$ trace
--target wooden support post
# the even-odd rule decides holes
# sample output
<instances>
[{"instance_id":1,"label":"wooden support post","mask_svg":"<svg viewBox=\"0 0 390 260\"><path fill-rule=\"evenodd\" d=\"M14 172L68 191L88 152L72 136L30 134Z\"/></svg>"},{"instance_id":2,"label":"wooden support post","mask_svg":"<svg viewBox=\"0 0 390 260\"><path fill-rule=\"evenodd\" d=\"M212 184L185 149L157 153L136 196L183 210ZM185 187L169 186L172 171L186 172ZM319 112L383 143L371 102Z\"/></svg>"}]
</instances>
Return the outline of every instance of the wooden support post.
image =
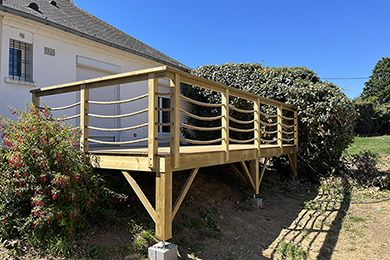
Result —
<instances>
[{"instance_id":1,"label":"wooden support post","mask_svg":"<svg viewBox=\"0 0 390 260\"><path fill-rule=\"evenodd\" d=\"M254 185L254 190L255 194L258 194L259 192L260 179L259 178L259 161L260 160L257 159L249 161L249 168L250 174L252 178Z\"/></svg>"},{"instance_id":2,"label":"wooden support post","mask_svg":"<svg viewBox=\"0 0 390 260\"><path fill-rule=\"evenodd\" d=\"M222 148L225 152L225 160L228 161L229 159L229 89L225 89L227 90L225 92L221 92L222 100L222 115L223 117L221 118L222 122L222 142Z\"/></svg>"},{"instance_id":3,"label":"wooden support post","mask_svg":"<svg viewBox=\"0 0 390 260\"><path fill-rule=\"evenodd\" d=\"M35 107L39 107L40 105L40 99L39 95L38 97L34 91L32 94L32 103L33 103Z\"/></svg>"},{"instance_id":4,"label":"wooden support post","mask_svg":"<svg viewBox=\"0 0 390 260\"><path fill-rule=\"evenodd\" d=\"M290 162L290 166L292 174L290 174L294 177L298 176L297 175L297 152L291 154L287 154L289 162Z\"/></svg>"},{"instance_id":5,"label":"wooden support post","mask_svg":"<svg viewBox=\"0 0 390 260\"><path fill-rule=\"evenodd\" d=\"M256 189L255 184L249 171L246 165L245 161L242 161L240 162L243 169L246 175L246 176L250 183L252 188L253 188L254 191L256 191Z\"/></svg>"},{"instance_id":6,"label":"wooden support post","mask_svg":"<svg viewBox=\"0 0 390 260\"><path fill-rule=\"evenodd\" d=\"M259 185L259 187L261 183L266 169L268 163L269 157L268 157L264 159L263 167L260 174Z\"/></svg>"},{"instance_id":7,"label":"wooden support post","mask_svg":"<svg viewBox=\"0 0 390 260\"><path fill-rule=\"evenodd\" d=\"M255 128L254 134L255 142L254 140L254 145L258 152L257 155L259 159L260 157L260 140L261 136L260 132L261 130L260 117L260 98L258 98L257 101L254 101L254 119L256 120L254 123L254 130Z\"/></svg>"},{"instance_id":8,"label":"wooden support post","mask_svg":"<svg viewBox=\"0 0 390 260\"><path fill-rule=\"evenodd\" d=\"M196 175L199 169L200 168L196 168L194 169L193 169L178 197L173 207L172 218L172 222L177 212L185 197Z\"/></svg>"},{"instance_id":9,"label":"wooden support post","mask_svg":"<svg viewBox=\"0 0 390 260\"><path fill-rule=\"evenodd\" d=\"M167 172L163 173L158 171L156 174L156 238L165 241L172 237L172 172Z\"/></svg>"},{"instance_id":10,"label":"wooden support post","mask_svg":"<svg viewBox=\"0 0 390 260\"><path fill-rule=\"evenodd\" d=\"M82 132L80 140L80 147L81 151L85 153L88 152L89 148L89 144L88 140L89 136L89 131L88 127L89 123L89 102L88 104L89 98L89 90L87 87L87 85L83 84L80 89L80 127Z\"/></svg>"},{"instance_id":11,"label":"wooden support post","mask_svg":"<svg viewBox=\"0 0 390 260\"><path fill-rule=\"evenodd\" d=\"M149 169L156 169L156 158L158 150L158 143L157 139L158 135L158 124L157 126L158 118L158 113L157 109L158 105L158 98L156 94L158 90L158 80L153 72L148 75L148 147Z\"/></svg>"},{"instance_id":12,"label":"wooden support post","mask_svg":"<svg viewBox=\"0 0 390 260\"><path fill-rule=\"evenodd\" d=\"M278 129L277 136L278 140L277 143L281 150L282 155L283 153L283 142L282 137L283 139L282 126L282 109L283 111L282 105L278 106L277 107L277 126L277 131Z\"/></svg>"},{"instance_id":13,"label":"wooden support post","mask_svg":"<svg viewBox=\"0 0 390 260\"><path fill-rule=\"evenodd\" d=\"M153 220L155 223L156 221L156 212L143 192L137 183L134 179L130 174L130 173L126 171L122 171L123 174L142 203Z\"/></svg>"},{"instance_id":14,"label":"wooden support post","mask_svg":"<svg viewBox=\"0 0 390 260\"><path fill-rule=\"evenodd\" d=\"M170 80L170 89L173 94L171 101L171 107L174 109L171 112L171 122L173 122L173 126L171 126L170 133L173 139L170 143L170 151L173 156L173 164L174 168L178 168L180 165L180 74L175 73L174 76L174 80Z\"/></svg>"}]
</instances>

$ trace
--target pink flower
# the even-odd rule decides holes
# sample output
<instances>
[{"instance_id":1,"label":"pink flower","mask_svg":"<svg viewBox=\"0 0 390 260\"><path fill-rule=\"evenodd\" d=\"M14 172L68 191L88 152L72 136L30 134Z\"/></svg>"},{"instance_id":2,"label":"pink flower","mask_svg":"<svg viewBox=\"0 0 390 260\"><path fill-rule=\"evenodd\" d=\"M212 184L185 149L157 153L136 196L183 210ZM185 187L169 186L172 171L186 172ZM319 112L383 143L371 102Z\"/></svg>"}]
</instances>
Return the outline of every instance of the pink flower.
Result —
<instances>
[{"instance_id":1,"label":"pink flower","mask_svg":"<svg viewBox=\"0 0 390 260\"><path fill-rule=\"evenodd\" d=\"M53 194L52 198L53 196L53 200L54 200L58 197L57 196L56 194Z\"/></svg>"}]
</instances>

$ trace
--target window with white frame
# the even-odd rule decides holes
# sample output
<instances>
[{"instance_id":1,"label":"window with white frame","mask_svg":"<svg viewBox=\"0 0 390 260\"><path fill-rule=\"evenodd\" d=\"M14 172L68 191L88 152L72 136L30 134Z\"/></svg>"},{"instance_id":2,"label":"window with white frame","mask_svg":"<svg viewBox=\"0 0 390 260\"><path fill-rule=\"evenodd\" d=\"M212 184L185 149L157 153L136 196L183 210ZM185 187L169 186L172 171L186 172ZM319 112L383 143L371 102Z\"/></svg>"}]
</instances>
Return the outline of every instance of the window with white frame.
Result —
<instances>
[{"instance_id":1,"label":"window with white frame","mask_svg":"<svg viewBox=\"0 0 390 260\"><path fill-rule=\"evenodd\" d=\"M159 111L158 118L159 116L159 122L162 123L170 123L170 111ZM159 107L162 108L170 108L170 99L168 98L160 97L159 100ZM159 127L158 131L161 133L169 133L170 131L170 126L159 126Z\"/></svg>"},{"instance_id":2,"label":"window with white frame","mask_svg":"<svg viewBox=\"0 0 390 260\"><path fill-rule=\"evenodd\" d=\"M32 45L30 44L11 39L10 38L9 53L9 75L10 79L29 82L33 82L32 75Z\"/></svg>"}]
</instances>

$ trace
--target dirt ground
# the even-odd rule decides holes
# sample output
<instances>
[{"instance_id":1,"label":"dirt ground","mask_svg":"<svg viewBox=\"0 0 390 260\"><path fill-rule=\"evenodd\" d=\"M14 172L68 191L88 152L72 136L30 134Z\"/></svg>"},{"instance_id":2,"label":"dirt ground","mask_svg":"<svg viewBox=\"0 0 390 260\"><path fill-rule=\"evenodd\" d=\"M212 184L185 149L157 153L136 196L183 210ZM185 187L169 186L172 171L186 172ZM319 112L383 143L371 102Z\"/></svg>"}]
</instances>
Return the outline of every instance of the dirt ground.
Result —
<instances>
[{"instance_id":1,"label":"dirt ground","mask_svg":"<svg viewBox=\"0 0 390 260\"><path fill-rule=\"evenodd\" d=\"M289 245L298 251L307 253L307 259L325 259L329 260L348 259L390 259L390 200L377 203L351 203L351 198L347 196L334 199L330 196L332 190L318 190L311 184L306 182L292 183L287 174L274 171L266 171L258 197L263 199L263 207L258 209L252 207L245 202L248 197L252 196L245 183L238 179L227 165L200 170L173 222L173 237L172 242L178 244L181 259L201 259L205 260L232 259L293 259L283 257L283 250ZM124 244L130 244L135 236L122 227L111 229L97 227L87 233L79 247L85 250L94 245L114 247L107 259L126 259L122 249ZM189 173L183 172L174 174L174 197L178 195ZM4 247L0 245L0 258L11 259ZM145 259L139 254L134 254L132 259ZM382 198L368 200L372 202L384 200ZM35 259L56 259L48 257ZM152 199L153 190L148 195Z\"/></svg>"}]
</instances>

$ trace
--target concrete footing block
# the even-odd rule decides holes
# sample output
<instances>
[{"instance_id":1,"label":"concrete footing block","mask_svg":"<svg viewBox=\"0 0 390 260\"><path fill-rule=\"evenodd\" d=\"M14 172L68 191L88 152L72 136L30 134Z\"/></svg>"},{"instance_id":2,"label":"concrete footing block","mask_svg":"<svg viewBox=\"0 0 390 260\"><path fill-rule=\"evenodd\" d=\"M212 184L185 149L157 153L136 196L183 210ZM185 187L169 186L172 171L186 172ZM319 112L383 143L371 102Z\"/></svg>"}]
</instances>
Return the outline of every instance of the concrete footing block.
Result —
<instances>
[{"instance_id":1,"label":"concrete footing block","mask_svg":"<svg viewBox=\"0 0 390 260\"><path fill-rule=\"evenodd\" d=\"M263 206L263 199L259 198L250 198L252 199L247 199L246 203L247 202L250 205L256 208L262 208Z\"/></svg>"},{"instance_id":2,"label":"concrete footing block","mask_svg":"<svg viewBox=\"0 0 390 260\"><path fill-rule=\"evenodd\" d=\"M177 245L166 242L165 241L164 247L162 242L160 242L148 248L148 259L151 260L178 260L178 252Z\"/></svg>"}]
</instances>

